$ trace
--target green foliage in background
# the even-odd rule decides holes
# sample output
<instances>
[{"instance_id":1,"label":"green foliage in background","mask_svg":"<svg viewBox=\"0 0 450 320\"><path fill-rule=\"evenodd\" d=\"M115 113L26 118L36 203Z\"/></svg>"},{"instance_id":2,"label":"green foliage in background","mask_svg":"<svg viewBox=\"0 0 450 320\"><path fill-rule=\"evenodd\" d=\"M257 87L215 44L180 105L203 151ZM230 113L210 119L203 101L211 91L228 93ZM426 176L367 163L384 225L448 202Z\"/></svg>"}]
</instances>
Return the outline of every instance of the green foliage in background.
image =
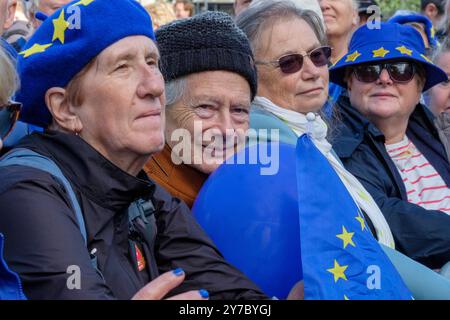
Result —
<instances>
[{"instance_id":1,"label":"green foliage in background","mask_svg":"<svg viewBox=\"0 0 450 320\"><path fill-rule=\"evenodd\" d=\"M413 10L419 12L420 10L420 0L376 0L381 8L383 15L384 18L388 18L394 14L396 10L402 9L405 10Z\"/></svg>"}]
</instances>

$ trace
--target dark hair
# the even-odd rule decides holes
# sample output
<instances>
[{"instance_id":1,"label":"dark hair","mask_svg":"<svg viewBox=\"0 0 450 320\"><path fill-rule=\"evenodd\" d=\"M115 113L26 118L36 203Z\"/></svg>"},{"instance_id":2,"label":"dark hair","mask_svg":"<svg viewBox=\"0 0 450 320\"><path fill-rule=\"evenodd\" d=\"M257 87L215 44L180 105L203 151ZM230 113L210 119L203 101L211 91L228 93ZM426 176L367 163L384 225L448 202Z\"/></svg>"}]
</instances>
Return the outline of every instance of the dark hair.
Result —
<instances>
[{"instance_id":1,"label":"dark hair","mask_svg":"<svg viewBox=\"0 0 450 320\"><path fill-rule=\"evenodd\" d=\"M427 5L430 4L434 4L438 10L439 15L444 13L444 6L445 0L421 0L421 10L424 11Z\"/></svg>"}]
</instances>

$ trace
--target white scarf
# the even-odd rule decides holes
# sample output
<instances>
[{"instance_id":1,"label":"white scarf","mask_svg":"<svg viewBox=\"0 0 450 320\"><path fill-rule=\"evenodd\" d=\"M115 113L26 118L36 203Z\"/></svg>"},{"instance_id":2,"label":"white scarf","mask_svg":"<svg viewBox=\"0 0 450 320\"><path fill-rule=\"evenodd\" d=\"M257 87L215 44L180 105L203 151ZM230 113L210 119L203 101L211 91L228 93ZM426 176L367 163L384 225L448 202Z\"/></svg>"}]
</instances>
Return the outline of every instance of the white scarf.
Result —
<instances>
[{"instance_id":1,"label":"white scarf","mask_svg":"<svg viewBox=\"0 0 450 320\"><path fill-rule=\"evenodd\" d=\"M254 99L253 104L273 114L279 118L299 136L307 132L315 145L328 160L352 197L357 206L368 215L373 224L376 231L379 242L391 248L394 248L394 240L390 229L384 216L371 196L365 189L358 179L345 169L341 162L331 152L332 146L326 139L328 127L318 114L308 113L307 115L279 107L268 99L263 97L258 96Z\"/></svg>"}]
</instances>

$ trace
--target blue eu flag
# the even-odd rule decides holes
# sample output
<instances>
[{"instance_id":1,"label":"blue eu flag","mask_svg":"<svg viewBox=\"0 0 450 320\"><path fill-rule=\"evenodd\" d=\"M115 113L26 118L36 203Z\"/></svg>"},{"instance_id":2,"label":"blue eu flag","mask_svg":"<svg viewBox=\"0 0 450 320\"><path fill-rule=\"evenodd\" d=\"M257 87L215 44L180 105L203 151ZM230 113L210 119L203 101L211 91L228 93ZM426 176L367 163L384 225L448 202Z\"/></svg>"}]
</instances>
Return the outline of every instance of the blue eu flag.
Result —
<instances>
[{"instance_id":1,"label":"blue eu flag","mask_svg":"<svg viewBox=\"0 0 450 320\"><path fill-rule=\"evenodd\" d=\"M306 299L327 299L338 300L371 299L411 299L412 295L403 282L400 276L371 233L363 215L327 159L316 147L307 135L303 135L298 140L296 150L297 174L300 232L303 273Z\"/></svg>"}]
</instances>

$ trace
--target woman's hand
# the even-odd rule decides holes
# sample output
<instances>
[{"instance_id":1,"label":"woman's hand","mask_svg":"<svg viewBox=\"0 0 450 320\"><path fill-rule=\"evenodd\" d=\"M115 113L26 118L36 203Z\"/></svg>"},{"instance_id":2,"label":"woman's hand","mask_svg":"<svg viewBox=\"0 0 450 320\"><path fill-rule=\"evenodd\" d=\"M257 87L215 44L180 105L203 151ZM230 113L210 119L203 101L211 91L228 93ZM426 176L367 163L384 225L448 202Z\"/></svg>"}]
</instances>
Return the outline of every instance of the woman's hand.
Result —
<instances>
[{"instance_id":1,"label":"woman's hand","mask_svg":"<svg viewBox=\"0 0 450 320\"><path fill-rule=\"evenodd\" d=\"M150 282L135 294L132 300L160 300L167 295L170 291L178 286L183 282L185 278L185 274L182 269L178 268L178 269L164 273ZM208 300L209 296L208 292L202 289L200 290L194 290L179 294L166 300Z\"/></svg>"}]
</instances>

